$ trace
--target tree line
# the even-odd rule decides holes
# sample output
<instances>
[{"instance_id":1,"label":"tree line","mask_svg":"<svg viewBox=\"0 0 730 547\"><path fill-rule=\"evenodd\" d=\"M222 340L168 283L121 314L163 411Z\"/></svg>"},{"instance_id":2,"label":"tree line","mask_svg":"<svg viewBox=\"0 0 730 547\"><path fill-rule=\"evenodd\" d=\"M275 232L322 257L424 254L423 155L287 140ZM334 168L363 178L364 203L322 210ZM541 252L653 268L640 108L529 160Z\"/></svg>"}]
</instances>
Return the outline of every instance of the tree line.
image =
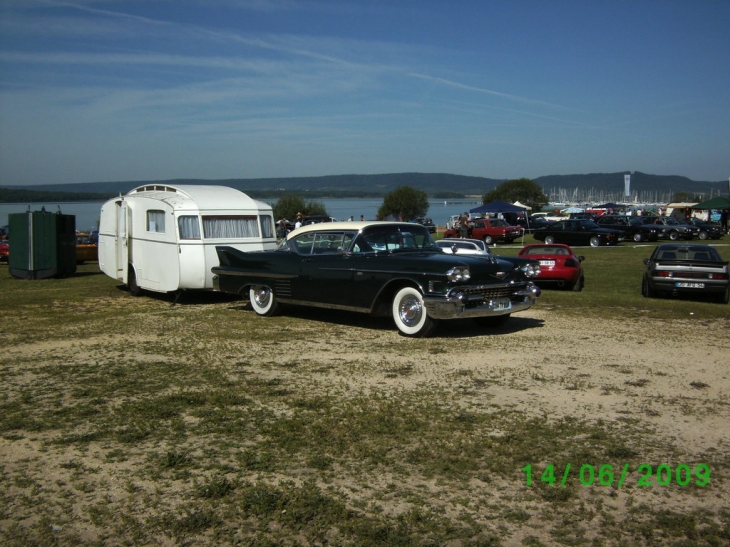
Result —
<instances>
[{"instance_id":1,"label":"tree line","mask_svg":"<svg viewBox=\"0 0 730 547\"><path fill-rule=\"evenodd\" d=\"M383 202L378 211L378 219L385 219L392 218L407 221L426 216L429 208L428 194L424 191L405 185L385 194ZM498 200L510 203L519 201L535 210L541 210L543 206L548 204L548 199L538 184L526 177L505 182L482 196L482 202L486 204ZM272 207L275 219L282 219L293 220L300 213L305 216L320 215L330 216L323 203L314 200L306 201L299 194L289 193L279 198Z\"/></svg>"}]
</instances>

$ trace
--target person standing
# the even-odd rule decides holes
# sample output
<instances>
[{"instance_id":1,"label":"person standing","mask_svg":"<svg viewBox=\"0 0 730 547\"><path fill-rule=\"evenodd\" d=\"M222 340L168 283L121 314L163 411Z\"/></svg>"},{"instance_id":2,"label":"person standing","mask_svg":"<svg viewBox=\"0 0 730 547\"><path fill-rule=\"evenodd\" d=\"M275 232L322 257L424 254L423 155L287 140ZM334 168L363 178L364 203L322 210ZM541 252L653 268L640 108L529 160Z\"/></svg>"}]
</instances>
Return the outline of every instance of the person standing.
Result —
<instances>
[{"instance_id":1,"label":"person standing","mask_svg":"<svg viewBox=\"0 0 730 547\"><path fill-rule=\"evenodd\" d=\"M460 238L468 238L469 216L468 212L465 212L460 216L459 220Z\"/></svg>"},{"instance_id":2,"label":"person standing","mask_svg":"<svg viewBox=\"0 0 730 547\"><path fill-rule=\"evenodd\" d=\"M723 209L720 217L720 221L722 228L725 233L728 233L728 223L730 215L730 211L726 208L727 209Z\"/></svg>"}]
</instances>

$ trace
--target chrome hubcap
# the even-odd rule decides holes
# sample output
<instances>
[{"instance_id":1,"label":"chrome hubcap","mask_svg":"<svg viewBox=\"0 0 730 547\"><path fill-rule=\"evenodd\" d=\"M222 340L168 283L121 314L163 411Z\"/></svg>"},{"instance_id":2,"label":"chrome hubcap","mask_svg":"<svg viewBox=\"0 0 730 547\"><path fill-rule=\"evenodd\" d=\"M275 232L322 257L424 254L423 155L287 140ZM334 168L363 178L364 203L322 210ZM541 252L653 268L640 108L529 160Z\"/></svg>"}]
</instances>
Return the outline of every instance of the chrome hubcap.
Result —
<instances>
[{"instance_id":1,"label":"chrome hubcap","mask_svg":"<svg viewBox=\"0 0 730 547\"><path fill-rule=\"evenodd\" d=\"M270 299L270 290L266 287L257 287L254 292L254 298L257 305L262 308L267 306Z\"/></svg>"},{"instance_id":2,"label":"chrome hubcap","mask_svg":"<svg viewBox=\"0 0 730 547\"><path fill-rule=\"evenodd\" d=\"M399 317L402 323L410 327L417 325L420 321L423 313L423 309L419 300L413 296L407 296L402 299L399 305Z\"/></svg>"}]
</instances>

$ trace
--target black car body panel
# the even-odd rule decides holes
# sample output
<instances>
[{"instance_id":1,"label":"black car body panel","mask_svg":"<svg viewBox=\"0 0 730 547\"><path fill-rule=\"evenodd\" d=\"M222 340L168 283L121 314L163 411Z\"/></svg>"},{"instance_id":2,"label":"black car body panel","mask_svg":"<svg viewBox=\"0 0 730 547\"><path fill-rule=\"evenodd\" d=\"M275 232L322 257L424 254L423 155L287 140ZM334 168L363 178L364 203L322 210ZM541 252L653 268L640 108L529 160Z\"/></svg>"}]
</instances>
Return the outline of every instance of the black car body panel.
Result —
<instances>
[{"instance_id":1,"label":"black car body panel","mask_svg":"<svg viewBox=\"0 0 730 547\"><path fill-rule=\"evenodd\" d=\"M696 227L700 230L697 237L702 240L712 239L715 240L722 238L725 234L725 233L720 225L709 223L696 218L693 218L688 221L691 225Z\"/></svg>"},{"instance_id":2,"label":"black car body panel","mask_svg":"<svg viewBox=\"0 0 730 547\"><path fill-rule=\"evenodd\" d=\"M411 223L381 222L337 222L304 227L289 234L276 251L242 252L227 246L215 247L221 264L213 269L215 289L248 297L252 289L263 287L280 303L343 309L387 316L394 308L393 296L403 287L414 287L420 294L420 304L431 319L478 318L505 315L527 309L533 305L541 292L532 280L539 272L539 263L535 260L492 256L488 259L449 255L436 246L426 227ZM458 272L468 272L467 277L461 279Z\"/></svg>"},{"instance_id":3,"label":"black car body panel","mask_svg":"<svg viewBox=\"0 0 730 547\"><path fill-rule=\"evenodd\" d=\"M727 304L730 297L730 280L728 274L728 261L724 261L717 250L709 245L685 243L666 243L657 246L649 259L643 259L647 268L642 278L642 296L653 297L661 294L676 295L708 295L723 303Z\"/></svg>"},{"instance_id":4,"label":"black car body panel","mask_svg":"<svg viewBox=\"0 0 730 547\"><path fill-rule=\"evenodd\" d=\"M436 226L433 222L431 218L425 217L420 217L411 220L410 222L416 223L426 227L429 232L433 234L436 232Z\"/></svg>"},{"instance_id":5,"label":"black car body panel","mask_svg":"<svg viewBox=\"0 0 730 547\"><path fill-rule=\"evenodd\" d=\"M647 241L657 241L661 230L659 227L642 223L639 218L620 215L605 215L598 218L596 222L599 226L623 231L626 235L626 239L630 239L636 242Z\"/></svg>"},{"instance_id":6,"label":"black car body panel","mask_svg":"<svg viewBox=\"0 0 730 547\"><path fill-rule=\"evenodd\" d=\"M637 217L645 224L650 224L660 229L659 239L668 239L674 241L678 239L685 239L690 240L699 235L699 228L686 224L684 224L671 217Z\"/></svg>"},{"instance_id":7,"label":"black car body panel","mask_svg":"<svg viewBox=\"0 0 730 547\"><path fill-rule=\"evenodd\" d=\"M617 245L624 237L624 232L619 230L599 227L594 221L583 219L565 220L556 222L537 230L533 233L533 237L538 240L549 244L554 243L558 243L577 246L586 245L594 246Z\"/></svg>"}]
</instances>

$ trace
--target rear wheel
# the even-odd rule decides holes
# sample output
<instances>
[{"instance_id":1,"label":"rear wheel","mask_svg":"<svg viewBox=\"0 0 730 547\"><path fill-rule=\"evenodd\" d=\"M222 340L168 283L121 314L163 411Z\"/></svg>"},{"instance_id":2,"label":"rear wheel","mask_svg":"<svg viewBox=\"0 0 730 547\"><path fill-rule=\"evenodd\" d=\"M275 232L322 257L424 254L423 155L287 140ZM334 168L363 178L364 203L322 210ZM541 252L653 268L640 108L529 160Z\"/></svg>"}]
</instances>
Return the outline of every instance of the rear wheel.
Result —
<instances>
[{"instance_id":1,"label":"rear wheel","mask_svg":"<svg viewBox=\"0 0 730 547\"><path fill-rule=\"evenodd\" d=\"M412 287L404 287L396 293L392 303L392 316L397 327L402 335L412 337L426 337L430 335L436 326L435 322L427 313L422 295L418 290Z\"/></svg>"},{"instance_id":2,"label":"rear wheel","mask_svg":"<svg viewBox=\"0 0 730 547\"><path fill-rule=\"evenodd\" d=\"M572 287L572 291L577 292L583 291L582 290L584 286L584 277L581 275L578 280L574 283Z\"/></svg>"},{"instance_id":3,"label":"rear wheel","mask_svg":"<svg viewBox=\"0 0 730 547\"><path fill-rule=\"evenodd\" d=\"M592 247L596 247L600 246L600 238L597 236L592 236L589 241L590 246Z\"/></svg>"},{"instance_id":4,"label":"rear wheel","mask_svg":"<svg viewBox=\"0 0 730 547\"><path fill-rule=\"evenodd\" d=\"M717 301L720 303L724 304L728 304L730 301L730 284L726 289L725 293L717 297Z\"/></svg>"},{"instance_id":5,"label":"rear wheel","mask_svg":"<svg viewBox=\"0 0 730 547\"><path fill-rule=\"evenodd\" d=\"M491 245L493 242L493 237L490 235L485 235L484 237L484 241L487 245Z\"/></svg>"},{"instance_id":6,"label":"rear wheel","mask_svg":"<svg viewBox=\"0 0 730 547\"><path fill-rule=\"evenodd\" d=\"M249 299L252 307L257 314L263 316L273 316L279 311L279 304L270 288L268 286L260 285L253 285L249 291Z\"/></svg>"},{"instance_id":7,"label":"rear wheel","mask_svg":"<svg viewBox=\"0 0 730 547\"><path fill-rule=\"evenodd\" d=\"M545 237L544 242L549 245L551 245L555 243L555 237L551 235L549 235Z\"/></svg>"},{"instance_id":8,"label":"rear wheel","mask_svg":"<svg viewBox=\"0 0 730 547\"><path fill-rule=\"evenodd\" d=\"M642 296L645 297L653 298L657 296L657 294L655 290L651 289L647 280L643 278L642 283Z\"/></svg>"}]
</instances>

